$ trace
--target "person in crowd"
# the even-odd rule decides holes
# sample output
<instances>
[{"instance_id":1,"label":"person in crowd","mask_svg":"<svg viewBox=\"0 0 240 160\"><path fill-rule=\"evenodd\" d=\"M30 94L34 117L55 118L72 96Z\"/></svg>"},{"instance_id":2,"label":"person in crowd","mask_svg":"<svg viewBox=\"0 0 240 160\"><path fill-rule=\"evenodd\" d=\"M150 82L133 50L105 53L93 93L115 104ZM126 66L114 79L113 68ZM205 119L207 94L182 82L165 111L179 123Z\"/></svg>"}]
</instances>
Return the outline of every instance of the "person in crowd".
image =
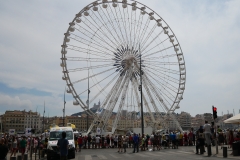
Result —
<instances>
[{"instance_id":1,"label":"person in crowd","mask_svg":"<svg viewBox=\"0 0 240 160\"><path fill-rule=\"evenodd\" d=\"M75 152L77 152L78 143L78 139L77 135L74 135L74 139L75 147Z\"/></svg>"},{"instance_id":2,"label":"person in crowd","mask_svg":"<svg viewBox=\"0 0 240 160\"><path fill-rule=\"evenodd\" d=\"M145 151L145 138L143 133L141 140L141 151Z\"/></svg>"},{"instance_id":3,"label":"person in crowd","mask_svg":"<svg viewBox=\"0 0 240 160\"><path fill-rule=\"evenodd\" d=\"M134 149L133 152L134 153L139 151L139 140L138 135L134 133L133 140Z\"/></svg>"},{"instance_id":4,"label":"person in crowd","mask_svg":"<svg viewBox=\"0 0 240 160\"><path fill-rule=\"evenodd\" d=\"M230 129L229 136L229 144L231 149L232 149L232 145L234 141L233 131L231 130ZM230 153L230 155L234 154L232 153L234 152Z\"/></svg>"},{"instance_id":5,"label":"person in crowd","mask_svg":"<svg viewBox=\"0 0 240 160\"><path fill-rule=\"evenodd\" d=\"M239 132L236 136L236 138L234 138L234 141L240 141L240 135Z\"/></svg>"},{"instance_id":6,"label":"person in crowd","mask_svg":"<svg viewBox=\"0 0 240 160\"><path fill-rule=\"evenodd\" d=\"M188 137L187 132L184 132L184 136L183 134L184 140L184 146L187 146L188 144Z\"/></svg>"},{"instance_id":7,"label":"person in crowd","mask_svg":"<svg viewBox=\"0 0 240 160\"><path fill-rule=\"evenodd\" d=\"M223 132L219 132L218 139L219 145L221 146L221 150L224 144L224 137Z\"/></svg>"},{"instance_id":8,"label":"person in crowd","mask_svg":"<svg viewBox=\"0 0 240 160\"><path fill-rule=\"evenodd\" d=\"M108 134L106 138L107 144L107 148L110 148L110 136Z\"/></svg>"},{"instance_id":9,"label":"person in crowd","mask_svg":"<svg viewBox=\"0 0 240 160\"><path fill-rule=\"evenodd\" d=\"M117 148L117 145L118 139L117 135L115 135L114 140L114 148Z\"/></svg>"},{"instance_id":10,"label":"person in crowd","mask_svg":"<svg viewBox=\"0 0 240 160\"><path fill-rule=\"evenodd\" d=\"M176 149L176 134L173 132L171 135L172 145L172 149Z\"/></svg>"},{"instance_id":11,"label":"person in crowd","mask_svg":"<svg viewBox=\"0 0 240 160\"><path fill-rule=\"evenodd\" d=\"M126 148L128 148L129 141L129 137L130 136L126 135L126 141L127 143Z\"/></svg>"},{"instance_id":12,"label":"person in crowd","mask_svg":"<svg viewBox=\"0 0 240 160\"><path fill-rule=\"evenodd\" d=\"M96 148L96 137L94 135L92 138L92 149Z\"/></svg>"},{"instance_id":13,"label":"person in crowd","mask_svg":"<svg viewBox=\"0 0 240 160\"><path fill-rule=\"evenodd\" d=\"M16 157L17 145L17 140L15 136L13 136L12 143L11 147L12 145L12 149L10 157L12 157L13 154L15 158Z\"/></svg>"},{"instance_id":14,"label":"person in crowd","mask_svg":"<svg viewBox=\"0 0 240 160\"><path fill-rule=\"evenodd\" d=\"M101 144L102 148L106 148L105 144L106 144L104 135L102 135L101 140Z\"/></svg>"},{"instance_id":15,"label":"person in crowd","mask_svg":"<svg viewBox=\"0 0 240 160\"><path fill-rule=\"evenodd\" d=\"M206 143L208 146L211 145L211 139L210 141L211 136L211 132L210 127L211 129L210 123L209 125L208 121L205 121L205 123L203 127L205 136Z\"/></svg>"},{"instance_id":16,"label":"person in crowd","mask_svg":"<svg viewBox=\"0 0 240 160\"><path fill-rule=\"evenodd\" d=\"M100 137L98 136L96 136L96 148L98 148L99 150L100 146Z\"/></svg>"},{"instance_id":17,"label":"person in crowd","mask_svg":"<svg viewBox=\"0 0 240 160\"><path fill-rule=\"evenodd\" d=\"M130 133L129 140L129 146L130 148L133 147L133 138L131 134Z\"/></svg>"},{"instance_id":18,"label":"person in crowd","mask_svg":"<svg viewBox=\"0 0 240 160\"><path fill-rule=\"evenodd\" d=\"M77 151L81 152L82 145L83 143L83 137L80 135L78 138L78 148L79 150Z\"/></svg>"},{"instance_id":19,"label":"person in crowd","mask_svg":"<svg viewBox=\"0 0 240 160\"><path fill-rule=\"evenodd\" d=\"M85 134L84 141L84 148L87 149L87 140L88 138Z\"/></svg>"},{"instance_id":20,"label":"person in crowd","mask_svg":"<svg viewBox=\"0 0 240 160\"><path fill-rule=\"evenodd\" d=\"M87 138L88 148L89 150L90 148L90 147L92 139L90 133Z\"/></svg>"},{"instance_id":21,"label":"person in crowd","mask_svg":"<svg viewBox=\"0 0 240 160\"><path fill-rule=\"evenodd\" d=\"M121 135L119 135L118 138L118 152L122 152L122 150L123 140Z\"/></svg>"},{"instance_id":22,"label":"person in crowd","mask_svg":"<svg viewBox=\"0 0 240 160\"><path fill-rule=\"evenodd\" d=\"M192 140L193 142L193 134L191 129L190 132L188 134L188 142L189 146L192 146L193 144Z\"/></svg>"},{"instance_id":23,"label":"person in crowd","mask_svg":"<svg viewBox=\"0 0 240 160\"><path fill-rule=\"evenodd\" d=\"M128 142L128 138L124 135L122 141L123 141L123 145L124 153L126 153L126 150Z\"/></svg>"},{"instance_id":24,"label":"person in crowd","mask_svg":"<svg viewBox=\"0 0 240 160\"><path fill-rule=\"evenodd\" d=\"M60 151L60 160L67 160L68 150L68 145L69 143L67 139L66 138L66 132L62 132L62 138L58 140L57 145Z\"/></svg>"},{"instance_id":25,"label":"person in crowd","mask_svg":"<svg viewBox=\"0 0 240 160\"><path fill-rule=\"evenodd\" d=\"M145 141L145 147L147 151L148 149L148 143L150 139L150 137L147 133Z\"/></svg>"},{"instance_id":26,"label":"person in crowd","mask_svg":"<svg viewBox=\"0 0 240 160\"><path fill-rule=\"evenodd\" d=\"M195 145L196 141L196 134L197 133L193 132L193 137L191 138L193 138L192 140L194 147L196 144Z\"/></svg>"},{"instance_id":27,"label":"person in crowd","mask_svg":"<svg viewBox=\"0 0 240 160\"><path fill-rule=\"evenodd\" d=\"M5 143L5 139L3 138L1 138L0 141L0 160L8 160L6 158L8 151L8 147Z\"/></svg>"},{"instance_id":28,"label":"person in crowd","mask_svg":"<svg viewBox=\"0 0 240 160\"><path fill-rule=\"evenodd\" d=\"M198 154L199 152L199 150L202 146L204 149L204 140L203 135L204 134L200 133L196 141L196 154ZM204 154L202 153L200 151L200 154Z\"/></svg>"},{"instance_id":29,"label":"person in crowd","mask_svg":"<svg viewBox=\"0 0 240 160\"><path fill-rule=\"evenodd\" d=\"M20 145L22 157L22 160L24 159L24 155L26 150L27 142L25 137L24 135L21 141L20 140Z\"/></svg>"}]
</instances>

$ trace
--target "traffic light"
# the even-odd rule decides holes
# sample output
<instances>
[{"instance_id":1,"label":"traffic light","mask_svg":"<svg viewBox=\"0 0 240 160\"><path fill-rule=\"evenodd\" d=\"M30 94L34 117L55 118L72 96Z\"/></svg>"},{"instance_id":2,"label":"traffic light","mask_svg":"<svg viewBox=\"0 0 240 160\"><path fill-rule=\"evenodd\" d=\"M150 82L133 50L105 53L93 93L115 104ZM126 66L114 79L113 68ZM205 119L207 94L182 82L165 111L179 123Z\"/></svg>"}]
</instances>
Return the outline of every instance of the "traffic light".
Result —
<instances>
[{"instance_id":1,"label":"traffic light","mask_svg":"<svg viewBox=\"0 0 240 160\"><path fill-rule=\"evenodd\" d=\"M213 106L212 105L213 113L213 119L215 120L217 117L217 108Z\"/></svg>"}]
</instances>

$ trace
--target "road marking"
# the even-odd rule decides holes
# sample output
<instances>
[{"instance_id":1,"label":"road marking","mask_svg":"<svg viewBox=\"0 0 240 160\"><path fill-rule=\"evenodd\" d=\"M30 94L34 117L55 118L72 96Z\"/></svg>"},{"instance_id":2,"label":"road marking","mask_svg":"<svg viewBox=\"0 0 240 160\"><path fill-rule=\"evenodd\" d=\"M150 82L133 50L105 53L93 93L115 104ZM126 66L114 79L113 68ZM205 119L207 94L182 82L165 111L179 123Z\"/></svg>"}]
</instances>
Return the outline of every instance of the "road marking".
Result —
<instances>
[{"instance_id":1,"label":"road marking","mask_svg":"<svg viewBox=\"0 0 240 160\"><path fill-rule=\"evenodd\" d=\"M98 158L101 159L108 159L106 157L102 155L98 155Z\"/></svg>"},{"instance_id":2,"label":"road marking","mask_svg":"<svg viewBox=\"0 0 240 160\"><path fill-rule=\"evenodd\" d=\"M124 156L129 157L134 157L128 154L123 154Z\"/></svg>"},{"instance_id":3,"label":"road marking","mask_svg":"<svg viewBox=\"0 0 240 160\"><path fill-rule=\"evenodd\" d=\"M92 159L91 155L85 155L85 160L92 160Z\"/></svg>"},{"instance_id":4,"label":"road marking","mask_svg":"<svg viewBox=\"0 0 240 160\"><path fill-rule=\"evenodd\" d=\"M119 157L118 157L112 154L108 154L114 158L121 158Z\"/></svg>"},{"instance_id":5,"label":"road marking","mask_svg":"<svg viewBox=\"0 0 240 160\"><path fill-rule=\"evenodd\" d=\"M145 152L145 154L152 156L163 156L161 155L155 154L150 152Z\"/></svg>"},{"instance_id":6,"label":"road marking","mask_svg":"<svg viewBox=\"0 0 240 160\"><path fill-rule=\"evenodd\" d=\"M141 153L136 153L136 155L143 157L148 157L148 156Z\"/></svg>"}]
</instances>

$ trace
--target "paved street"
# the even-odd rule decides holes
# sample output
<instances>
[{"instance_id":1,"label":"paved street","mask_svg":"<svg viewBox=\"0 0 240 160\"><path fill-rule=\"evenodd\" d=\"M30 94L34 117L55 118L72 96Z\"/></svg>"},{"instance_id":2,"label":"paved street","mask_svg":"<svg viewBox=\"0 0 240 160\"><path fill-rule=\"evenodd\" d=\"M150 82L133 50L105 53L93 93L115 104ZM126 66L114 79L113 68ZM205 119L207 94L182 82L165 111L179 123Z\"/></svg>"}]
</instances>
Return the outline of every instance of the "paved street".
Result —
<instances>
[{"instance_id":1,"label":"paved street","mask_svg":"<svg viewBox=\"0 0 240 160\"><path fill-rule=\"evenodd\" d=\"M219 150L219 154L215 155L215 147L212 147L212 151L213 155L211 157L207 157L206 151L204 155L197 155L194 153L195 149L195 146L188 146L186 147L181 147L178 149L163 149L159 151L141 151L137 153L132 153L133 148L128 148L126 153L118 153L116 148L114 149L82 149L82 152L78 152L77 151L75 160L100 160L104 159L113 160L115 159L120 160L134 159L141 160L177 160L199 160L204 159L209 160L207 159L216 160L226 159L227 158L223 158L222 150L220 148ZM229 154L232 152L228 149L228 155L227 159L236 159L240 160L240 155L235 157ZM8 154L8 160L10 159L9 156L11 154ZM34 155L32 159L33 160L35 160Z\"/></svg>"},{"instance_id":2,"label":"paved street","mask_svg":"<svg viewBox=\"0 0 240 160\"><path fill-rule=\"evenodd\" d=\"M128 148L126 153L119 153L118 154L117 149L90 149L84 150L84 148L80 154L78 151L76 158L78 160L95 160L106 159L110 160L114 159L121 160L132 159L143 160L147 159L148 160L176 160L174 159L181 160L193 160L210 159L212 160L227 159L222 157L222 150L219 150L219 154L214 156L215 152L215 148L213 146L212 149L213 156L207 158L207 154L201 155L196 155L194 152L195 146L191 146L187 147L181 147L178 149L163 149L160 151L141 151L137 153L132 153L132 148ZM240 157L234 157L229 155L231 151L228 151L228 159L240 159Z\"/></svg>"}]
</instances>

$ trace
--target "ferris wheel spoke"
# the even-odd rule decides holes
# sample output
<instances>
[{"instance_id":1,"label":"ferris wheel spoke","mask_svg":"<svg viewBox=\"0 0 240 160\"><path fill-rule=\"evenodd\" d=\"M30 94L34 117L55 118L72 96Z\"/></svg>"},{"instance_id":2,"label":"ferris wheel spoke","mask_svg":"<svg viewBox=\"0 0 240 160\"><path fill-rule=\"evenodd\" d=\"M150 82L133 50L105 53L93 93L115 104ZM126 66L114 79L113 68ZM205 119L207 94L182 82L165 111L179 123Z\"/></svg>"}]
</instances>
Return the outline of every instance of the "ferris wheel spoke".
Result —
<instances>
[{"instance_id":1,"label":"ferris wheel spoke","mask_svg":"<svg viewBox=\"0 0 240 160\"><path fill-rule=\"evenodd\" d=\"M125 16L126 15L121 13L123 12L124 13L124 9L123 7L121 12L120 8L122 7L118 7L121 18L123 22L123 23L125 34L126 39L125 40L128 44L129 39L127 31L126 20ZM123 18L123 16L124 16L124 17Z\"/></svg>"},{"instance_id":2,"label":"ferris wheel spoke","mask_svg":"<svg viewBox=\"0 0 240 160\"><path fill-rule=\"evenodd\" d=\"M79 95L79 96L84 93L96 86L98 85L108 78L114 74L116 73L114 72L110 74L98 82L90 86L89 89L84 90L84 91L77 95ZM117 78L118 74L108 83L111 84L110 82L112 82ZM105 85L104 89L103 89L99 92L97 93L100 93L96 95L98 95L102 93L104 90L106 86ZM91 100L90 102L92 102Z\"/></svg>"},{"instance_id":3,"label":"ferris wheel spoke","mask_svg":"<svg viewBox=\"0 0 240 160\"><path fill-rule=\"evenodd\" d=\"M78 57L66 57L67 59L67 61L82 61L97 62L112 62L113 60L112 59L100 58L92 58Z\"/></svg>"},{"instance_id":4,"label":"ferris wheel spoke","mask_svg":"<svg viewBox=\"0 0 240 160\"><path fill-rule=\"evenodd\" d=\"M179 63L177 62L165 62L151 61L148 61L144 62L144 66L146 63L146 65L150 65L150 67L152 63L153 64L161 66L162 65L163 66L167 65L168 66L172 65L179 66Z\"/></svg>"},{"instance_id":5,"label":"ferris wheel spoke","mask_svg":"<svg viewBox=\"0 0 240 160\"><path fill-rule=\"evenodd\" d=\"M89 48L89 50L85 48L80 47L68 44L68 46L73 47L71 48L68 47L69 50L78 51L76 52L84 53L100 57L102 57L106 58L106 56L111 56L113 56L105 53L106 52L101 52L93 50L90 50ZM100 53L101 54L96 54L96 53ZM104 54L105 56L103 56Z\"/></svg>"},{"instance_id":6,"label":"ferris wheel spoke","mask_svg":"<svg viewBox=\"0 0 240 160\"><path fill-rule=\"evenodd\" d=\"M164 77L168 77L168 80L170 80L172 82L176 84L179 84L179 80L175 78L157 70L156 68L147 67L153 70L153 71L150 70L149 69L147 69L150 72L156 75L160 78L160 77L164 76ZM157 72L160 73L160 75L156 73L155 72ZM152 72L155 71L155 72ZM169 79L170 78L170 79Z\"/></svg>"},{"instance_id":7,"label":"ferris wheel spoke","mask_svg":"<svg viewBox=\"0 0 240 160\"><path fill-rule=\"evenodd\" d=\"M75 84L87 79L90 78L94 77L107 72L112 70L116 68L114 67L115 68L111 68L107 70L101 72L90 76L79 80L73 82L72 84Z\"/></svg>"},{"instance_id":8,"label":"ferris wheel spoke","mask_svg":"<svg viewBox=\"0 0 240 160\"><path fill-rule=\"evenodd\" d=\"M160 113L159 109L158 109L153 97L152 96L152 95L149 88L148 87L147 83L145 79L145 77L143 77L143 85L145 89L147 92L146 96L147 95L149 97L150 101L151 102L154 109L155 113L157 113L159 119L161 119L162 114ZM152 117L152 114L151 115Z\"/></svg>"},{"instance_id":9,"label":"ferris wheel spoke","mask_svg":"<svg viewBox=\"0 0 240 160\"><path fill-rule=\"evenodd\" d=\"M107 25L109 22L109 21L105 23L102 22L101 25L103 26L98 25L95 19L90 15L91 19L93 20L91 21L87 19L87 20L91 25L90 27L88 24L88 28L91 28L91 26L95 27L96 30L100 32L100 33L104 36L99 35L95 30L95 34L97 34L99 39L103 40L106 44L110 44L108 43L107 43L103 37L103 36L105 37L112 43L115 47L119 45L119 43L118 42L113 35L111 31L107 26ZM109 31L106 34L105 31L101 28L103 27ZM114 42L108 35L110 34L111 35L114 40ZM93 15L97 15L93 12L92 10ZM93 21L94 23L91 22ZM116 44L117 42L118 44Z\"/></svg>"},{"instance_id":10,"label":"ferris wheel spoke","mask_svg":"<svg viewBox=\"0 0 240 160\"><path fill-rule=\"evenodd\" d=\"M161 93L162 97L161 95L161 98L170 105L172 104L170 103L175 101L172 99L176 99L175 98L172 94L172 93L165 89L164 90L169 93L167 94L168 93L164 93L163 90L158 89L160 88L155 87L155 90L160 93ZM167 95L169 94L170 96L171 94L172 98ZM150 83L152 86L153 87L152 83ZM153 80L158 81L156 79ZM157 97L159 96L158 94ZM169 102L170 101L172 102Z\"/></svg>"},{"instance_id":11,"label":"ferris wheel spoke","mask_svg":"<svg viewBox=\"0 0 240 160\"><path fill-rule=\"evenodd\" d=\"M138 40L138 42L141 42L144 36L147 31L148 25L149 27L150 20L148 17L146 24L145 22L144 27L142 31L141 30L141 34Z\"/></svg>"},{"instance_id":12,"label":"ferris wheel spoke","mask_svg":"<svg viewBox=\"0 0 240 160\"><path fill-rule=\"evenodd\" d=\"M161 82L157 80L156 79L156 78L153 79L157 81L155 82L159 82L159 85L160 83L162 87L165 88L167 87L168 89L173 90L171 91L178 93L174 90L178 90L178 88L177 88L170 83L165 80L162 76L158 75L153 72L148 70L150 74L151 72L152 74L153 75L158 78L162 81L166 83L168 85L164 87L164 84ZM172 87L167 86L169 85ZM153 78L152 75L151 77Z\"/></svg>"},{"instance_id":13,"label":"ferris wheel spoke","mask_svg":"<svg viewBox=\"0 0 240 160\"><path fill-rule=\"evenodd\" d=\"M148 44L145 43L140 46L143 46L142 52L144 52L156 39L162 34L164 30L160 30L162 31L154 37Z\"/></svg>"},{"instance_id":14,"label":"ferris wheel spoke","mask_svg":"<svg viewBox=\"0 0 240 160\"><path fill-rule=\"evenodd\" d=\"M175 98L173 94L174 93L178 93L173 89L171 88L166 85L165 85L155 78L150 75L149 75L158 85L159 83L162 88L161 90L159 89L162 93L163 91L163 90L167 92L168 93L164 95L166 95L170 100L171 98L171 97L170 97L167 95L168 94L171 95L172 97L173 98Z\"/></svg>"},{"instance_id":15,"label":"ferris wheel spoke","mask_svg":"<svg viewBox=\"0 0 240 160\"><path fill-rule=\"evenodd\" d=\"M110 82L105 85L102 89L102 90L97 93L90 101L91 104L100 94L101 94L109 87L111 83L113 83L116 78L121 74L119 73L111 80L110 81ZM90 87L90 89L102 82L104 80L105 80L109 77L113 75L115 73L113 73L103 79L97 83Z\"/></svg>"},{"instance_id":16,"label":"ferris wheel spoke","mask_svg":"<svg viewBox=\"0 0 240 160\"><path fill-rule=\"evenodd\" d=\"M143 100L148 112L149 112L151 119L153 123L156 123L156 121L153 115L152 114L151 110L148 104L148 100L147 102L145 95L141 95L143 96ZM134 79L135 81L134 80L135 84L135 88L137 88L136 83L138 86L138 84L136 80L137 79ZM135 92L137 92L136 89ZM151 102L152 102L152 101L151 100Z\"/></svg>"},{"instance_id":17,"label":"ferris wheel spoke","mask_svg":"<svg viewBox=\"0 0 240 160\"><path fill-rule=\"evenodd\" d=\"M113 63L109 63L111 64L98 65L89 67L78 68L72 69L67 70L70 72L75 72L82 71L90 69L97 69L106 67L113 66Z\"/></svg>"},{"instance_id":18,"label":"ferris wheel spoke","mask_svg":"<svg viewBox=\"0 0 240 160\"><path fill-rule=\"evenodd\" d=\"M107 50L108 50L112 51L106 47L112 47L110 48L115 49L112 45L108 45L110 44L104 40L106 39L100 38L102 37L98 35L97 32L93 33L84 28L80 26L78 27L81 29L75 29L78 31L89 38L89 40L84 39L82 40L86 40L90 44L92 43L103 48ZM76 35L74 35L78 38L82 38L80 37ZM98 38L96 40L92 38L94 37ZM86 24L87 26L87 27L91 28L91 27ZM93 41L96 43L91 42ZM100 43L102 42L105 44ZM90 36L91 35L93 36ZM89 41L90 40L92 41ZM98 40L100 41L97 41Z\"/></svg>"},{"instance_id":19,"label":"ferris wheel spoke","mask_svg":"<svg viewBox=\"0 0 240 160\"><path fill-rule=\"evenodd\" d=\"M120 88L118 88L118 90L114 93L116 94L111 97L110 102L108 106L108 111L111 113L107 114L106 118L105 116L104 118L104 124L106 125L109 118L112 112L115 107L118 100L118 98L120 95L124 87L124 84L125 86L127 80L127 76L125 76Z\"/></svg>"},{"instance_id":20,"label":"ferris wheel spoke","mask_svg":"<svg viewBox=\"0 0 240 160\"><path fill-rule=\"evenodd\" d=\"M138 24L137 22L137 27L136 36L134 40L135 40L135 44L134 48L138 48L137 44L138 45L139 45L140 39L140 35L142 34L139 34L141 30L142 26L143 19L143 15L141 13L139 16Z\"/></svg>"},{"instance_id":21,"label":"ferris wheel spoke","mask_svg":"<svg viewBox=\"0 0 240 160\"><path fill-rule=\"evenodd\" d=\"M112 56L111 54L107 53L106 52L99 49L100 48L92 47L93 48L97 50L99 50L103 52L104 52L105 55ZM84 42L82 42L76 39L73 40L75 40L86 45L89 45ZM73 39L73 38L72 37L72 39Z\"/></svg>"},{"instance_id":22,"label":"ferris wheel spoke","mask_svg":"<svg viewBox=\"0 0 240 160\"><path fill-rule=\"evenodd\" d=\"M124 39L123 32L122 32L121 25L120 24L119 21L116 21L117 22L117 25L121 34L123 42L125 42L126 40L124 40L125 38ZM111 10L113 16L114 16L114 19L119 19L117 18L117 12L116 12L116 8L114 8L115 12L113 12L112 8L109 9ZM114 14L114 13L116 13Z\"/></svg>"},{"instance_id":23,"label":"ferris wheel spoke","mask_svg":"<svg viewBox=\"0 0 240 160\"><path fill-rule=\"evenodd\" d=\"M155 46L142 54L143 55L145 56L143 56L144 58L152 55L153 55L157 53L160 53L164 51L174 47L175 46L170 46L160 50L147 54L148 52L155 48L159 45L161 44L159 44ZM146 54L148 55L145 55Z\"/></svg>"},{"instance_id":24,"label":"ferris wheel spoke","mask_svg":"<svg viewBox=\"0 0 240 160\"><path fill-rule=\"evenodd\" d=\"M153 67L158 70L162 72L167 72L173 74L180 75L180 72L177 70L170 69L162 67L162 65L154 64L149 65L151 64L149 64L145 64L147 65L143 65L147 68L151 66L153 69Z\"/></svg>"},{"instance_id":25,"label":"ferris wheel spoke","mask_svg":"<svg viewBox=\"0 0 240 160\"><path fill-rule=\"evenodd\" d=\"M100 14L99 16L101 17L98 17L93 11L93 13L97 18L102 25L108 32L107 34L106 32L106 35L108 35L108 33L110 33L110 34L113 38L118 44L118 45L122 43L118 41L120 40L118 36L118 40L115 38L114 33L112 33L111 29L106 25L102 16ZM108 18L108 17L104 11L105 10L101 7L99 7L104 15L105 16L108 20L108 22L111 26L113 30L115 33L115 35L117 35L116 31L113 25L111 24L113 23L111 19L108 19ZM93 17L91 17L93 22L96 23L97 26L97 23ZM102 31L104 34L105 35L104 31L102 29ZM97 28L102 28L100 27L99 27ZM109 36L105 36L107 37Z\"/></svg>"},{"instance_id":26,"label":"ferris wheel spoke","mask_svg":"<svg viewBox=\"0 0 240 160\"><path fill-rule=\"evenodd\" d=\"M164 59L174 57L178 56L177 55L176 53L172 54L163 56L153 57L145 57L144 59L149 61L159 59Z\"/></svg>"},{"instance_id":27,"label":"ferris wheel spoke","mask_svg":"<svg viewBox=\"0 0 240 160\"><path fill-rule=\"evenodd\" d=\"M165 96L168 97L167 95L163 96L160 96L159 93L163 94L163 93L158 91L157 92L158 88L154 86L152 82L149 80L147 76L145 76L147 81L148 81L150 85L148 86L150 86L152 91L154 91L152 92L156 94L155 95L165 111L166 113L169 109L166 104L165 102L166 102L170 105L172 104L170 103L169 102L165 97ZM170 97L169 99L171 100Z\"/></svg>"},{"instance_id":28,"label":"ferris wheel spoke","mask_svg":"<svg viewBox=\"0 0 240 160\"><path fill-rule=\"evenodd\" d=\"M120 37L122 36L120 36L115 28L113 18L112 20L109 13L108 13L108 9L105 9L107 13L107 14L105 13L103 8L101 7L100 7L103 12L105 16L110 22L111 26L118 38L120 42L121 45L123 42L121 38ZM100 15L102 19L103 20L102 16Z\"/></svg>"},{"instance_id":29,"label":"ferris wheel spoke","mask_svg":"<svg viewBox=\"0 0 240 160\"><path fill-rule=\"evenodd\" d=\"M106 50L112 52L114 51L109 49L105 46L107 45L103 45L95 40L94 40L90 38L92 41L90 41L86 39L73 34L75 36L73 37L69 37L72 39L78 42L83 43L86 45L92 44L94 44L94 45ZM79 32L81 32L85 35L87 35L87 34L83 32L79 30ZM100 50L99 48L97 49ZM109 55L111 55L110 53ZM88 41L88 44L87 43Z\"/></svg>"},{"instance_id":30,"label":"ferris wheel spoke","mask_svg":"<svg viewBox=\"0 0 240 160\"><path fill-rule=\"evenodd\" d=\"M123 88L121 100L118 108L117 114L112 127L112 133L114 133L118 122L121 114L122 109L125 103L126 93L130 80L128 77L128 81L124 84L124 88Z\"/></svg>"},{"instance_id":31,"label":"ferris wheel spoke","mask_svg":"<svg viewBox=\"0 0 240 160\"><path fill-rule=\"evenodd\" d=\"M157 24L157 23L151 28L150 32L145 36L147 37L143 39L141 44L139 45L144 46L148 40L154 32L155 28L156 30Z\"/></svg>"}]
</instances>

